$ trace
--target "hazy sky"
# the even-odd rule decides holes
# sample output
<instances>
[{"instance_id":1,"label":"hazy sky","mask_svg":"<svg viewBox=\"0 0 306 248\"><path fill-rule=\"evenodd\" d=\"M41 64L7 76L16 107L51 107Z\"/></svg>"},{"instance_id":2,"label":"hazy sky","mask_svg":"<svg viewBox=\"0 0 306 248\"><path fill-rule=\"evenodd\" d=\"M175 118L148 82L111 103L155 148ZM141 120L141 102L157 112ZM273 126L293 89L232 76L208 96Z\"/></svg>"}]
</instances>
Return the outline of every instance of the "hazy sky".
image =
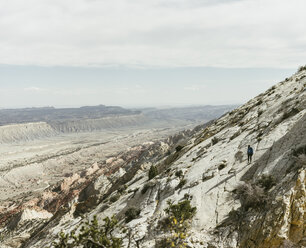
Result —
<instances>
[{"instance_id":1,"label":"hazy sky","mask_svg":"<svg viewBox=\"0 0 306 248\"><path fill-rule=\"evenodd\" d=\"M297 67L306 63L306 0L112 0L0 0L0 108L28 106L74 106L100 104L132 106L241 103L261 92L296 71Z\"/></svg>"}]
</instances>

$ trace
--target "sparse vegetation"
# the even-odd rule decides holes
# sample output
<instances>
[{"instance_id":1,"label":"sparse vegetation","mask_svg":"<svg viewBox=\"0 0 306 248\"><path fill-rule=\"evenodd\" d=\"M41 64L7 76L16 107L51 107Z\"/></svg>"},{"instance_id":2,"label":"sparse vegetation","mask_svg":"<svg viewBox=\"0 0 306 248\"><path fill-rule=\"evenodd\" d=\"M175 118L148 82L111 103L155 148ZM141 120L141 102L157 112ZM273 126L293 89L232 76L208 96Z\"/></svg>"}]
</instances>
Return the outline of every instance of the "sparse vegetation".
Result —
<instances>
[{"instance_id":1,"label":"sparse vegetation","mask_svg":"<svg viewBox=\"0 0 306 248\"><path fill-rule=\"evenodd\" d=\"M183 177L183 171L181 170L179 170L175 172L175 176L180 178Z\"/></svg>"},{"instance_id":2,"label":"sparse vegetation","mask_svg":"<svg viewBox=\"0 0 306 248\"><path fill-rule=\"evenodd\" d=\"M187 180L183 178L182 177L179 183L176 187L176 191L178 189L180 189L186 184Z\"/></svg>"},{"instance_id":3,"label":"sparse vegetation","mask_svg":"<svg viewBox=\"0 0 306 248\"><path fill-rule=\"evenodd\" d=\"M221 170L225 168L226 166L226 164L225 163L221 163L218 167L218 170Z\"/></svg>"},{"instance_id":4,"label":"sparse vegetation","mask_svg":"<svg viewBox=\"0 0 306 248\"><path fill-rule=\"evenodd\" d=\"M117 194L115 195L111 197L110 196L109 202L113 203L117 201L118 199L119 201L120 195L121 194Z\"/></svg>"},{"instance_id":5,"label":"sparse vegetation","mask_svg":"<svg viewBox=\"0 0 306 248\"><path fill-rule=\"evenodd\" d=\"M303 72L301 71L306 70L306 65L304 66L300 66L298 70L298 72Z\"/></svg>"},{"instance_id":6,"label":"sparse vegetation","mask_svg":"<svg viewBox=\"0 0 306 248\"><path fill-rule=\"evenodd\" d=\"M91 222L87 222L83 225L79 231L76 229L67 234L60 232L58 236L59 240L52 243L51 247L56 248L64 248L85 247L89 247L96 248L100 247L109 248L122 248L122 238L117 237L113 235L114 230L118 227L118 220L114 216L111 218L108 217L103 220L105 222L100 228L96 217L95 215Z\"/></svg>"},{"instance_id":7,"label":"sparse vegetation","mask_svg":"<svg viewBox=\"0 0 306 248\"><path fill-rule=\"evenodd\" d=\"M150 180L157 176L158 175L158 171L156 166L152 165L149 170L149 171L148 175L149 179Z\"/></svg>"},{"instance_id":8,"label":"sparse vegetation","mask_svg":"<svg viewBox=\"0 0 306 248\"><path fill-rule=\"evenodd\" d=\"M185 194L184 195L184 199L187 200L192 200L193 196L187 193Z\"/></svg>"},{"instance_id":9,"label":"sparse vegetation","mask_svg":"<svg viewBox=\"0 0 306 248\"><path fill-rule=\"evenodd\" d=\"M117 190L119 194L122 194L126 192L127 186L126 185L122 185L117 189L119 190Z\"/></svg>"},{"instance_id":10,"label":"sparse vegetation","mask_svg":"<svg viewBox=\"0 0 306 248\"><path fill-rule=\"evenodd\" d=\"M262 104L263 102L261 99L257 101L259 102L256 103L256 106L258 106Z\"/></svg>"},{"instance_id":11,"label":"sparse vegetation","mask_svg":"<svg viewBox=\"0 0 306 248\"><path fill-rule=\"evenodd\" d=\"M168 201L168 206L165 210L168 216L164 219L159 222L159 225L166 231L170 232L170 235L168 237L158 241L155 247L158 248L178 247L183 248L188 247L185 241L188 235L188 231L190 227L190 221L194 216L196 212L196 207L192 207L189 200L185 200L174 205L172 201Z\"/></svg>"},{"instance_id":12,"label":"sparse vegetation","mask_svg":"<svg viewBox=\"0 0 306 248\"><path fill-rule=\"evenodd\" d=\"M218 143L219 141L220 140L216 137L213 137L211 141L212 143L212 145L214 145Z\"/></svg>"},{"instance_id":13,"label":"sparse vegetation","mask_svg":"<svg viewBox=\"0 0 306 248\"><path fill-rule=\"evenodd\" d=\"M134 219L138 218L140 214L141 210L138 208L134 207L130 207L125 213L126 219L125 218L126 222L127 223L133 220Z\"/></svg>"},{"instance_id":14,"label":"sparse vegetation","mask_svg":"<svg viewBox=\"0 0 306 248\"><path fill-rule=\"evenodd\" d=\"M245 124L243 121L242 121L238 123L238 126L241 127Z\"/></svg>"},{"instance_id":15,"label":"sparse vegetation","mask_svg":"<svg viewBox=\"0 0 306 248\"><path fill-rule=\"evenodd\" d=\"M301 146L293 150L293 156L298 157L300 155L306 155L306 145L302 146Z\"/></svg>"},{"instance_id":16,"label":"sparse vegetation","mask_svg":"<svg viewBox=\"0 0 306 248\"><path fill-rule=\"evenodd\" d=\"M264 208L267 200L267 196L265 193L264 189L256 185L248 183L246 183L237 187L235 191L236 195L236 198L240 200L242 210L247 212L250 208L258 210Z\"/></svg>"},{"instance_id":17,"label":"sparse vegetation","mask_svg":"<svg viewBox=\"0 0 306 248\"><path fill-rule=\"evenodd\" d=\"M184 147L185 146L179 145L175 148L176 152L177 152L181 151Z\"/></svg>"},{"instance_id":18,"label":"sparse vegetation","mask_svg":"<svg viewBox=\"0 0 306 248\"><path fill-rule=\"evenodd\" d=\"M270 175L262 175L260 179L258 180L256 184L258 185L266 191L269 191L272 187L276 185L276 182L274 178Z\"/></svg>"}]
</instances>

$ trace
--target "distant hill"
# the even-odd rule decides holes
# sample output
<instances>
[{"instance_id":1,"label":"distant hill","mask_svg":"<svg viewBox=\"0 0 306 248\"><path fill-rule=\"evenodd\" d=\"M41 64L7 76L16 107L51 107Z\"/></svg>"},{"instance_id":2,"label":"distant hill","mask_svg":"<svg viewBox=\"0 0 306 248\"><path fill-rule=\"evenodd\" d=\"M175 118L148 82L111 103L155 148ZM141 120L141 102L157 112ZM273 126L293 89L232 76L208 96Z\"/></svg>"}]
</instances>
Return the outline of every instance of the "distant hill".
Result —
<instances>
[{"instance_id":1,"label":"distant hill","mask_svg":"<svg viewBox=\"0 0 306 248\"><path fill-rule=\"evenodd\" d=\"M46 122L74 120L89 119L97 119L111 116L126 115L133 115L142 113L136 110L135 111L126 109L116 106L111 106L99 105L97 106L86 106L78 108L56 108L52 107L34 108L12 109L6 109L0 110L0 126L11 124L16 124L34 122Z\"/></svg>"},{"instance_id":2,"label":"distant hill","mask_svg":"<svg viewBox=\"0 0 306 248\"><path fill-rule=\"evenodd\" d=\"M206 105L204 106L199 106L183 107L177 108L171 107L173 108L157 109L148 109L142 110L142 111L145 115L155 119L182 119L192 121L194 121L211 120L219 117L227 112L232 110L238 107L238 105Z\"/></svg>"}]
</instances>

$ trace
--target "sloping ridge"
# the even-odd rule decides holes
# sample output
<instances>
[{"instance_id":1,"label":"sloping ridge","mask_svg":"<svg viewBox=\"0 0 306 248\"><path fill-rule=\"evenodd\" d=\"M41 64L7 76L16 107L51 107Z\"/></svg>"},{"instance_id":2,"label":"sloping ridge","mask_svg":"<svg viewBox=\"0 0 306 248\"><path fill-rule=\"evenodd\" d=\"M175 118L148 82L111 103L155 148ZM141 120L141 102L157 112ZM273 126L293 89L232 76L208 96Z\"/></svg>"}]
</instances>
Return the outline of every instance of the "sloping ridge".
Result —
<instances>
[{"instance_id":1,"label":"sloping ridge","mask_svg":"<svg viewBox=\"0 0 306 248\"><path fill-rule=\"evenodd\" d=\"M144 116L144 115L138 114L137 115L117 116L93 119L73 120L67 120L63 122L57 121L50 122L50 125L57 131L65 133L76 132L96 131L106 129L111 129L128 127L135 126L135 127L143 125L149 122L149 119Z\"/></svg>"},{"instance_id":2,"label":"sloping ridge","mask_svg":"<svg viewBox=\"0 0 306 248\"><path fill-rule=\"evenodd\" d=\"M0 126L0 144L3 143L8 143L22 141L26 141L43 138L55 136L59 133L55 130L48 124L44 122L37 122L35 123L17 124L13 124L4 126Z\"/></svg>"},{"instance_id":3,"label":"sloping ridge","mask_svg":"<svg viewBox=\"0 0 306 248\"><path fill-rule=\"evenodd\" d=\"M131 127L135 127L147 124L150 120L143 115L137 114L139 115L116 116L94 119L67 120L60 122L61 121L40 122L17 124L13 124L2 126L0 126L0 143L8 143L24 141L29 141L51 137L56 136L61 133L65 133L88 132L105 130Z\"/></svg>"}]
</instances>

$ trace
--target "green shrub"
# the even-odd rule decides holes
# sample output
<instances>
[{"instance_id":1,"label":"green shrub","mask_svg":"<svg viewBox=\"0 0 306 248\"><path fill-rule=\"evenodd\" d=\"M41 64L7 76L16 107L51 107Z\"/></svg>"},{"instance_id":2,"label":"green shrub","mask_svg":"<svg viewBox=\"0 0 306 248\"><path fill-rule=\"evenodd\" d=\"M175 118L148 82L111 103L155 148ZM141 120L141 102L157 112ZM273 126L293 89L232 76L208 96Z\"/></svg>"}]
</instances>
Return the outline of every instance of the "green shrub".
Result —
<instances>
[{"instance_id":1,"label":"green shrub","mask_svg":"<svg viewBox=\"0 0 306 248\"><path fill-rule=\"evenodd\" d=\"M236 194L236 198L240 200L242 211L247 211L251 208L257 210L263 209L265 207L267 200L267 196L265 193L264 189L256 185L251 185L253 184L245 183L247 184L240 185L236 188L235 192Z\"/></svg>"},{"instance_id":2,"label":"green shrub","mask_svg":"<svg viewBox=\"0 0 306 248\"><path fill-rule=\"evenodd\" d=\"M115 195L111 197L110 196L109 202L113 203L117 201L118 199L119 201L120 195L121 194L117 194Z\"/></svg>"},{"instance_id":3,"label":"green shrub","mask_svg":"<svg viewBox=\"0 0 306 248\"><path fill-rule=\"evenodd\" d=\"M165 211L169 216L173 216L179 222L189 220L193 218L196 212L196 207L192 207L190 203L190 200L185 200L176 204L172 204L174 203L170 201L168 201L168 206L165 210Z\"/></svg>"},{"instance_id":4,"label":"green shrub","mask_svg":"<svg viewBox=\"0 0 306 248\"><path fill-rule=\"evenodd\" d=\"M184 199L187 200L192 200L193 196L187 193L184 194Z\"/></svg>"},{"instance_id":5,"label":"green shrub","mask_svg":"<svg viewBox=\"0 0 306 248\"><path fill-rule=\"evenodd\" d=\"M64 248L85 247L89 247L96 248L100 247L109 248L122 248L122 238L119 238L113 235L113 231L118 227L118 221L114 216L111 218L108 217L103 220L104 222L103 226L99 227L98 222L95 215L91 222L86 222L78 232L76 229L67 234L63 232L59 232L59 240L52 243L51 247L56 248Z\"/></svg>"},{"instance_id":6,"label":"green shrub","mask_svg":"<svg viewBox=\"0 0 306 248\"><path fill-rule=\"evenodd\" d=\"M211 139L212 145L213 145L217 144L219 140L217 137L213 137L212 141Z\"/></svg>"},{"instance_id":7,"label":"green shrub","mask_svg":"<svg viewBox=\"0 0 306 248\"><path fill-rule=\"evenodd\" d=\"M270 175L262 175L260 179L258 180L256 184L258 185L266 191L270 190L272 187L276 185L276 182L274 178Z\"/></svg>"},{"instance_id":8,"label":"green shrub","mask_svg":"<svg viewBox=\"0 0 306 248\"><path fill-rule=\"evenodd\" d=\"M171 233L167 238L160 240L156 243L156 248L179 247L183 248L188 247L185 241L186 237L187 237L191 219L193 218L196 212L196 207L192 207L189 200L185 200L174 205L172 201L168 201L168 207L164 210L168 216L159 222L159 226L166 231Z\"/></svg>"},{"instance_id":9,"label":"green shrub","mask_svg":"<svg viewBox=\"0 0 306 248\"><path fill-rule=\"evenodd\" d=\"M298 147L293 150L293 156L297 157L301 155L306 155L306 145L303 145Z\"/></svg>"},{"instance_id":10,"label":"green shrub","mask_svg":"<svg viewBox=\"0 0 306 248\"><path fill-rule=\"evenodd\" d=\"M262 104L264 102L260 99L256 104L256 106L258 106Z\"/></svg>"},{"instance_id":11,"label":"green shrub","mask_svg":"<svg viewBox=\"0 0 306 248\"><path fill-rule=\"evenodd\" d=\"M187 180L183 178L182 178L179 183L176 187L176 189L180 189L186 184Z\"/></svg>"},{"instance_id":12,"label":"green shrub","mask_svg":"<svg viewBox=\"0 0 306 248\"><path fill-rule=\"evenodd\" d=\"M185 146L179 145L175 148L176 152L177 152L181 151L184 147Z\"/></svg>"},{"instance_id":13,"label":"green shrub","mask_svg":"<svg viewBox=\"0 0 306 248\"><path fill-rule=\"evenodd\" d=\"M117 191L119 191L117 192L121 194L125 193L125 192L127 188L127 186L126 185L121 185L118 189Z\"/></svg>"},{"instance_id":14,"label":"green shrub","mask_svg":"<svg viewBox=\"0 0 306 248\"><path fill-rule=\"evenodd\" d=\"M181 170L179 170L175 172L175 176L181 178L183 175L183 171Z\"/></svg>"},{"instance_id":15,"label":"green shrub","mask_svg":"<svg viewBox=\"0 0 306 248\"><path fill-rule=\"evenodd\" d=\"M126 219L126 223L127 223L133 220L134 219L138 218L140 214L141 210L138 208L134 207L130 207L125 213Z\"/></svg>"},{"instance_id":16,"label":"green shrub","mask_svg":"<svg viewBox=\"0 0 306 248\"><path fill-rule=\"evenodd\" d=\"M226 164L225 163L221 163L218 167L218 170L221 170L225 168L226 166Z\"/></svg>"},{"instance_id":17,"label":"green shrub","mask_svg":"<svg viewBox=\"0 0 306 248\"><path fill-rule=\"evenodd\" d=\"M149 171L148 175L149 179L150 180L157 176L158 175L158 171L156 167L157 166L152 165L149 170Z\"/></svg>"}]
</instances>

